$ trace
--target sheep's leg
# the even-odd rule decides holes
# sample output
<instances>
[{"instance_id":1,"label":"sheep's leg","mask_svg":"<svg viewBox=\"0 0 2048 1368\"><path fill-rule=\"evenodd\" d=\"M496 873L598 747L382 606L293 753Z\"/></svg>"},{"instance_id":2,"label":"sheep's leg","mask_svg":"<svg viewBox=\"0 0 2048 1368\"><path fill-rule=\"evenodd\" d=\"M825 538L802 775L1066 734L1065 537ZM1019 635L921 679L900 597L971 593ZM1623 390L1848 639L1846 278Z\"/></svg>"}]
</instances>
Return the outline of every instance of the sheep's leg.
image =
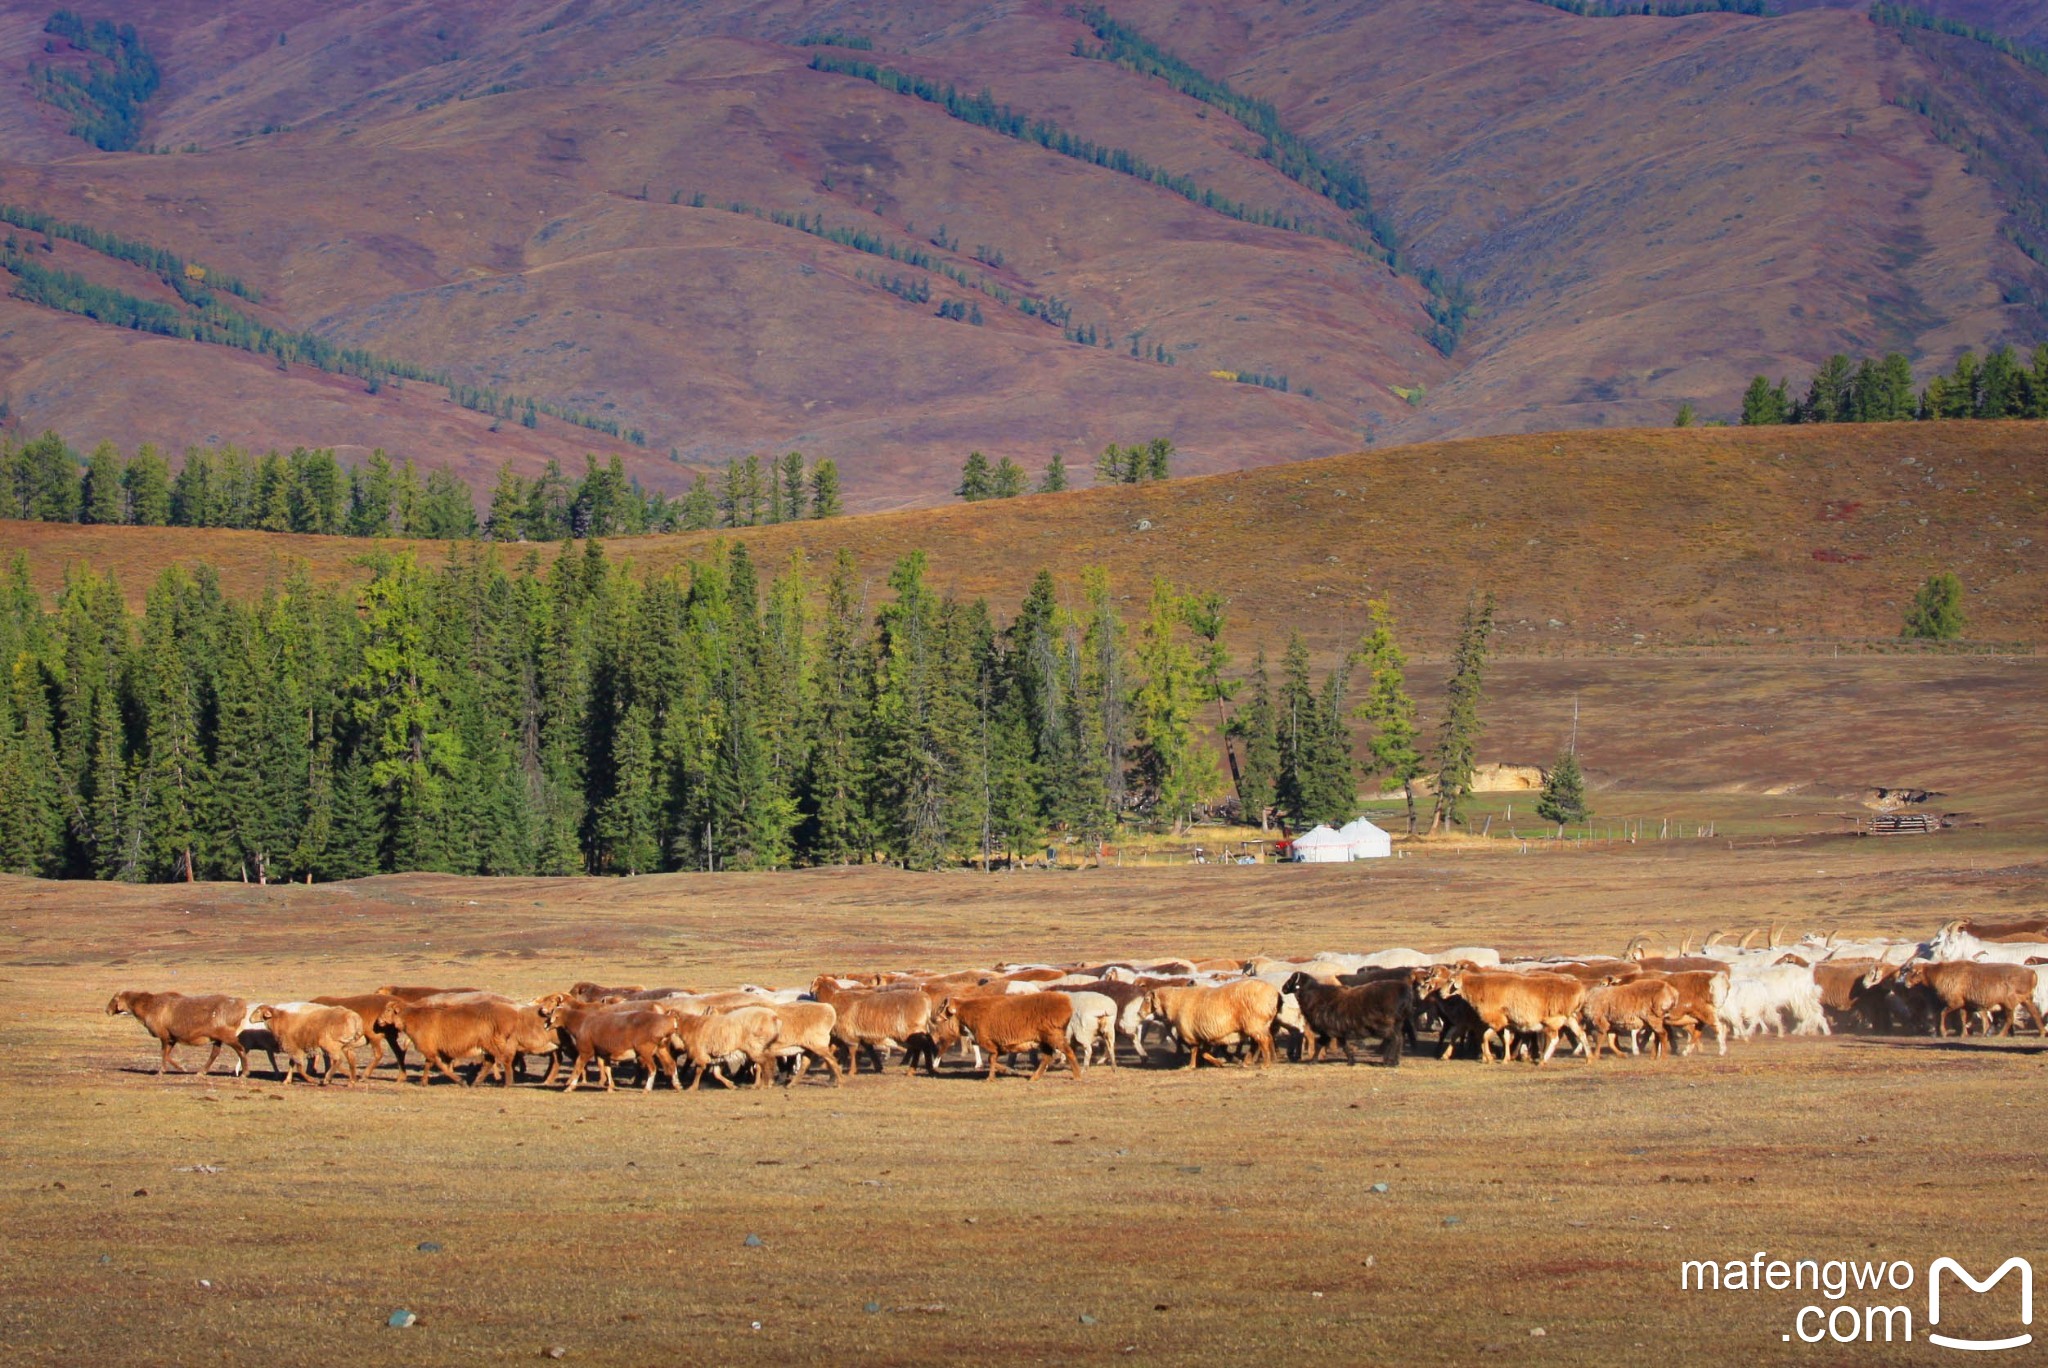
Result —
<instances>
[{"instance_id":1,"label":"sheep's leg","mask_svg":"<svg viewBox=\"0 0 2048 1368\"><path fill-rule=\"evenodd\" d=\"M832 1080L832 1085L836 1087L842 1086L844 1076L837 1062L829 1049L820 1057L827 1068ZM932 1072L936 1073L936 1061Z\"/></svg>"},{"instance_id":2,"label":"sheep's leg","mask_svg":"<svg viewBox=\"0 0 2048 1368\"><path fill-rule=\"evenodd\" d=\"M459 1076L451 1067L446 1055L437 1055L431 1057L431 1061L435 1069L452 1082L466 1086L468 1081ZM425 1070L422 1069L420 1080L422 1086L426 1084Z\"/></svg>"},{"instance_id":3,"label":"sheep's leg","mask_svg":"<svg viewBox=\"0 0 2048 1368\"><path fill-rule=\"evenodd\" d=\"M202 1076L210 1075L214 1064L223 1048L220 1041L214 1040L205 1065L200 1072Z\"/></svg>"},{"instance_id":4,"label":"sheep's leg","mask_svg":"<svg viewBox=\"0 0 2048 1368\"><path fill-rule=\"evenodd\" d=\"M1038 1056L1037 1068L1028 1076L1027 1082L1036 1082L1042 1077L1048 1068L1054 1056L1050 1048L1042 1048L1034 1051ZM1069 1046L1068 1055L1071 1059L1071 1050ZM1080 1076L1076 1065L1076 1077ZM1059 1044L1065 1045L1064 1038Z\"/></svg>"}]
</instances>

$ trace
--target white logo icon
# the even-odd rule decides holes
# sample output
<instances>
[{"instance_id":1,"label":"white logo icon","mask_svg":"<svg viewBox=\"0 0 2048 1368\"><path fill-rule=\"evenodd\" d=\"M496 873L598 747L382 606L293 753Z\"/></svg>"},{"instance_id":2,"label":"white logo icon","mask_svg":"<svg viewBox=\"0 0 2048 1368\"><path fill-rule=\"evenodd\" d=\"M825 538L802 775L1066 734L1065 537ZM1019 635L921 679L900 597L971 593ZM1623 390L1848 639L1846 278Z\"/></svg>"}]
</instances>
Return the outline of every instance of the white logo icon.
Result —
<instances>
[{"instance_id":1,"label":"white logo icon","mask_svg":"<svg viewBox=\"0 0 2048 1368\"><path fill-rule=\"evenodd\" d=\"M1944 1270L1951 1271L1974 1292L1983 1293L1988 1291L2009 1273L2017 1270L2020 1278L2020 1319L2023 1324L2031 1325L2033 1270L2023 1257L2015 1256L1999 1266L1991 1276L1981 1281L1974 1277L1955 1260L1947 1257L1938 1258L1930 1265L1928 1273L1928 1323L1930 1327L1940 1322L1940 1276ZM1930 1329L1928 1340L1941 1346L1961 1350L1991 1351L2025 1346L2032 1341L2031 1332L1999 1340L1978 1340L1954 1338L1935 1333Z\"/></svg>"}]
</instances>

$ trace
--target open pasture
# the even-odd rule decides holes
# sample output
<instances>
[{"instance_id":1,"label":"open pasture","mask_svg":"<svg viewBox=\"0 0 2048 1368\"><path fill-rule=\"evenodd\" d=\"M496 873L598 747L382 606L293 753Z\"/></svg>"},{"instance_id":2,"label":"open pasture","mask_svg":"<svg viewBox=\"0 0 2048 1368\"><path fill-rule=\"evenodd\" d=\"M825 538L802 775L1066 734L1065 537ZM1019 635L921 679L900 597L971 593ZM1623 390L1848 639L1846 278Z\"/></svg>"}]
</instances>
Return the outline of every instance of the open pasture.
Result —
<instances>
[{"instance_id":1,"label":"open pasture","mask_svg":"<svg viewBox=\"0 0 2048 1368\"><path fill-rule=\"evenodd\" d=\"M1934 1362L1926 1344L1852 1350L1779 1341L1809 1293L1679 1293L1680 1259L1787 1258L2042 1257L2043 1041L1854 1036L1736 1042L1728 1055L1485 1066L1415 1053L1398 1069L1281 1063L1272 1069L1093 1068L1080 1082L863 1074L843 1087L609 1095L518 1087L280 1086L267 1076L154 1079L155 1044L102 1005L124 986L296 997L398 981L462 983L530 995L576 982L802 984L821 971L1140 954L1290 953L1479 941L1513 951L1617 952L1629 935L1759 925L1925 934L1952 915L2008 916L2043 906L2048 865L2013 832L1967 830L1915 841L1830 839L1773 847L1678 841L1531 858L1442 849L1371 866L1141 869L921 877L877 869L612 880L475 880L413 875L311 887L135 887L3 881L6 1170L0 1342L26 1361L476 1362L525 1360L558 1346L575 1362L959 1361L1170 1362L1255 1354L1283 1362L1468 1363L1490 1349L1519 1362L1779 1360L1832 1351Z\"/></svg>"}]
</instances>

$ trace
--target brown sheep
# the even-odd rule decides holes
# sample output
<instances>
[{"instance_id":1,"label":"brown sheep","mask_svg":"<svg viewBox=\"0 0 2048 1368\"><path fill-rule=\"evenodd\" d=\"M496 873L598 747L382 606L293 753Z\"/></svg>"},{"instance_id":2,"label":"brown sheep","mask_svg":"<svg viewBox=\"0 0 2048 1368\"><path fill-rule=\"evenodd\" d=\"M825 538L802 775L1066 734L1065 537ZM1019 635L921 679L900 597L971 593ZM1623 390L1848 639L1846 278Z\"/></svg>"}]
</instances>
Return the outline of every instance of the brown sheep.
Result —
<instances>
[{"instance_id":1,"label":"brown sheep","mask_svg":"<svg viewBox=\"0 0 2048 1368\"><path fill-rule=\"evenodd\" d=\"M680 1017L666 1013L673 1024L668 1038L672 1046L686 1052L695 1072L689 1090L696 1090L708 1071L728 1088L735 1086L724 1072L724 1063L733 1055L744 1055L755 1071L755 1087L767 1086L773 1071L773 1049L781 1032L778 1015L769 1005L741 1007L733 1010Z\"/></svg>"},{"instance_id":2,"label":"brown sheep","mask_svg":"<svg viewBox=\"0 0 2048 1368\"><path fill-rule=\"evenodd\" d=\"M381 1064L385 1049L389 1049L394 1060L401 1084L407 1080L404 1049L396 1028L377 1024L385 1006L395 999L386 994L370 994L317 996L310 1001L319 1005L346 1007L355 1012L363 1024L371 1057L364 1069L364 1073L372 1073Z\"/></svg>"},{"instance_id":3,"label":"brown sheep","mask_svg":"<svg viewBox=\"0 0 2048 1368\"><path fill-rule=\"evenodd\" d=\"M672 1088L680 1089L677 1064L668 1043L678 1017L661 1007L647 1004L591 1004L564 1001L549 1008L543 1017L547 1026L559 1032L562 1040L574 1050L575 1060L563 1091L574 1091L585 1078L590 1060L596 1059L605 1092L614 1091L611 1064L630 1058L637 1062L643 1075L643 1091L651 1091L658 1072L667 1072Z\"/></svg>"},{"instance_id":4,"label":"brown sheep","mask_svg":"<svg viewBox=\"0 0 2048 1368\"><path fill-rule=\"evenodd\" d=\"M1209 1048L1245 1041L1255 1047L1244 1063L1264 1066L1274 1061L1273 1024L1279 1013L1281 993L1277 986L1259 979L1248 979L1213 987L1156 987L1149 990L1144 1001L1143 1014L1163 1021L1188 1053L1187 1068L1196 1068ZM1209 1063L1221 1063L1212 1054Z\"/></svg>"},{"instance_id":5,"label":"brown sheep","mask_svg":"<svg viewBox=\"0 0 2048 1368\"><path fill-rule=\"evenodd\" d=\"M223 1047L232 1049L237 1057L236 1076L248 1071L247 1051L240 1041L240 1030L248 1012L245 1000L225 995L184 995L176 992L156 993L128 990L116 993L105 1008L108 1015L132 1014L161 1045L161 1060L156 1074L189 1072L173 1062L172 1053L174 1046L212 1044L201 1075L209 1074Z\"/></svg>"},{"instance_id":6,"label":"brown sheep","mask_svg":"<svg viewBox=\"0 0 2048 1368\"><path fill-rule=\"evenodd\" d=\"M820 1002L779 1003L772 1001L760 1001L756 1004L775 1013L779 1028L773 1052L778 1057L793 1061L789 1082L792 1086L803 1076L812 1060L822 1063L829 1073L834 1086L839 1086L843 1079L833 1046L833 1034L838 1012L829 1004Z\"/></svg>"},{"instance_id":7,"label":"brown sheep","mask_svg":"<svg viewBox=\"0 0 2048 1368\"><path fill-rule=\"evenodd\" d=\"M254 1009L253 1018L267 1028L288 1060L281 1082L289 1084L295 1072L303 1078L308 1076L307 1056L314 1051L324 1052L327 1058L320 1086L328 1086L337 1058L344 1064L347 1084L352 1087L357 1077L353 1047L367 1042L360 1014L348 1007L313 1003L261 1004Z\"/></svg>"},{"instance_id":8,"label":"brown sheep","mask_svg":"<svg viewBox=\"0 0 2048 1368\"><path fill-rule=\"evenodd\" d=\"M812 997L835 1007L834 1040L847 1051L846 1068L851 1074L858 1071L858 1053L864 1049L875 1062L878 1073L884 1068L887 1049L908 1047L915 1037L928 1036L943 997L935 1003L932 995L920 989L898 989L882 991L850 990L840 987L831 976L821 976L813 983Z\"/></svg>"},{"instance_id":9,"label":"brown sheep","mask_svg":"<svg viewBox=\"0 0 2048 1368\"><path fill-rule=\"evenodd\" d=\"M1591 1058L1599 1060L1603 1047L1620 1052L1613 1033L1617 1027L1629 1031L1631 1052L1636 1052L1635 1031L1648 1031L1654 1058L1661 1057L1668 1035L1665 1019L1679 1003L1679 990L1667 981L1651 978L1592 987L1581 1007L1581 1018L1591 1034Z\"/></svg>"},{"instance_id":10,"label":"brown sheep","mask_svg":"<svg viewBox=\"0 0 2048 1368\"><path fill-rule=\"evenodd\" d=\"M1077 1081L1082 1073L1069 1033L1074 1001L1064 993L1043 993L959 998L951 1000L941 1014L955 1015L961 1028L988 1055L988 1081L994 1081L998 1070L1014 1072L1001 1063L1001 1056L1031 1048L1039 1051L1039 1062L1029 1081L1040 1079L1057 1056L1064 1058Z\"/></svg>"},{"instance_id":11,"label":"brown sheep","mask_svg":"<svg viewBox=\"0 0 2048 1368\"><path fill-rule=\"evenodd\" d=\"M486 1058L499 1069L500 1086L510 1086L521 1025L516 1007L498 1002L409 1003L399 999L388 1003L380 1014L377 1025L397 1027L424 1058L416 1082L423 1087L429 1083L429 1069L437 1071L451 1081L473 1084L476 1079L464 1080L454 1073L449 1064L474 1057Z\"/></svg>"}]
</instances>

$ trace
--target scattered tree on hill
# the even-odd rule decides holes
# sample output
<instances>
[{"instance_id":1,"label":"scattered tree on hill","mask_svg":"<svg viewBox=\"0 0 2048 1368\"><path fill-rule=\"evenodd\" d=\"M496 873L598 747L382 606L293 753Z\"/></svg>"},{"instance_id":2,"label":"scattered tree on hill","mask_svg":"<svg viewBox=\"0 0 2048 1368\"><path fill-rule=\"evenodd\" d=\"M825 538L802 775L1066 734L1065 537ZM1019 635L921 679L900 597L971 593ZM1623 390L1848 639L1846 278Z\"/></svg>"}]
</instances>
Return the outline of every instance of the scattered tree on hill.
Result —
<instances>
[{"instance_id":1,"label":"scattered tree on hill","mask_svg":"<svg viewBox=\"0 0 2048 1368\"><path fill-rule=\"evenodd\" d=\"M810 517L820 519L838 516L843 512L839 477L835 462L830 458L822 458L813 467L811 477Z\"/></svg>"},{"instance_id":2,"label":"scattered tree on hill","mask_svg":"<svg viewBox=\"0 0 2048 1368\"><path fill-rule=\"evenodd\" d=\"M988 499L991 495L990 468L986 459L979 450L970 452L963 465L959 484L954 492L959 497L968 502L976 502Z\"/></svg>"},{"instance_id":3,"label":"scattered tree on hill","mask_svg":"<svg viewBox=\"0 0 2048 1368\"><path fill-rule=\"evenodd\" d=\"M1962 606L1963 586L1957 574L1944 571L1929 576L1907 608L1901 636L1906 638L1934 640L1952 640L1960 637L1966 622Z\"/></svg>"},{"instance_id":4,"label":"scattered tree on hill","mask_svg":"<svg viewBox=\"0 0 2048 1368\"><path fill-rule=\"evenodd\" d=\"M1690 401L1683 401L1680 406L1674 420L1674 426L1681 428L1686 428L1693 425L1696 417L1694 408Z\"/></svg>"},{"instance_id":5,"label":"scattered tree on hill","mask_svg":"<svg viewBox=\"0 0 2048 1368\"><path fill-rule=\"evenodd\" d=\"M1464 802L1471 794L1480 725L1479 712L1483 694L1483 679L1494 615L1493 596L1489 593L1482 598L1468 598L1446 685L1445 709L1435 754L1436 794L1431 829L1432 834L1462 820Z\"/></svg>"},{"instance_id":6,"label":"scattered tree on hill","mask_svg":"<svg viewBox=\"0 0 2048 1368\"><path fill-rule=\"evenodd\" d=\"M780 463L780 485L777 515L779 521L788 522L802 521L810 515L810 490L802 453L793 451L782 456Z\"/></svg>"},{"instance_id":7,"label":"scattered tree on hill","mask_svg":"<svg viewBox=\"0 0 2048 1368\"><path fill-rule=\"evenodd\" d=\"M1118 483L1133 484L1169 478L1175 449L1171 440L1161 437L1143 445L1119 446L1111 443L1098 456L1096 462L1096 481L1098 485Z\"/></svg>"},{"instance_id":8,"label":"scattered tree on hill","mask_svg":"<svg viewBox=\"0 0 2048 1368\"><path fill-rule=\"evenodd\" d=\"M1027 478L1024 469L1007 455L1000 459L989 475L989 497L1000 499L1016 497L1026 492Z\"/></svg>"},{"instance_id":9,"label":"scattered tree on hill","mask_svg":"<svg viewBox=\"0 0 2048 1368\"><path fill-rule=\"evenodd\" d=\"M695 478L681 505L679 523L682 530L691 531L708 530L716 525L718 513L717 502L707 477L700 472Z\"/></svg>"},{"instance_id":10,"label":"scattered tree on hill","mask_svg":"<svg viewBox=\"0 0 2048 1368\"><path fill-rule=\"evenodd\" d=\"M1068 482L1066 466L1062 458L1056 454L1049 459L1037 489L1038 493L1055 493L1065 491L1068 487Z\"/></svg>"},{"instance_id":11,"label":"scattered tree on hill","mask_svg":"<svg viewBox=\"0 0 2048 1368\"><path fill-rule=\"evenodd\" d=\"M1371 773L1401 786L1406 800L1408 831L1413 836L1419 827L1414 782L1424 771L1424 759L1416 745L1418 734L1415 705L1405 686L1406 655L1396 643L1392 613L1385 600L1369 602L1370 626L1353 652L1354 662L1367 673L1367 692L1356 712L1370 729L1367 743Z\"/></svg>"},{"instance_id":12,"label":"scattered tree on hill","mask_svg":"<svg viewBox=\"0 0 2048 1368\"><path fill-rule=\"evenodd\" d=\"M1911 362L1896 351L1878 360L1831 356L1815 373L1802 400L1791 401L1784 381L1773 387L1758 375L1745 393L1742 420L1745 424L1887 422L1917 419L2003 419L2048 417L2048 344L2042 344L2025 360L2009 345L1981 360L1971 351L1962 352L1950 373L1934 375L1916 397Z\"/></svg>"}]
</instances>

